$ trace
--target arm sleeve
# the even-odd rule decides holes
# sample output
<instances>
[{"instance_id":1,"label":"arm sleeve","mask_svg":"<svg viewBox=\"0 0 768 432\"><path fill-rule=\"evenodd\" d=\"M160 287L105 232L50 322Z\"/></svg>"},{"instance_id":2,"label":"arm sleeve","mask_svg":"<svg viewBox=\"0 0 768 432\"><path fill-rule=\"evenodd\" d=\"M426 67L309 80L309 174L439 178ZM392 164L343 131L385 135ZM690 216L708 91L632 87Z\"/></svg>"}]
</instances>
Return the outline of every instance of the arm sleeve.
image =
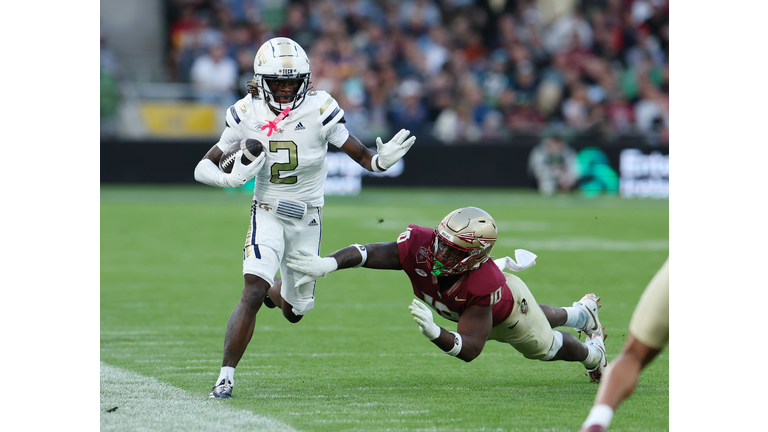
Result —
<instances>
[{"instance_id":1,"label":"arm sleeve","mask_svg":"<svg viewBox=\"0 0 768 432\"><path fill-rule=\"evenodd\" d=\"M338 148L339 148L346 142L349 137L350 133L343 124L338 123L321 133L321 138L325 140L333 145Z\"/></svg>"},{"instance_id":2,"label":"arm sleeve","mask_svg":"<svg viewBox=\"0 0 768 432\"><path fill-rule=\"evenodd\" d=\"M232 179L230 174L222 172L210 159L204 158L198 164L195 169L194 174L195 180L199 182L210 186L225 187L235 187L239 185Z\"/></svg>"}]
</instances>

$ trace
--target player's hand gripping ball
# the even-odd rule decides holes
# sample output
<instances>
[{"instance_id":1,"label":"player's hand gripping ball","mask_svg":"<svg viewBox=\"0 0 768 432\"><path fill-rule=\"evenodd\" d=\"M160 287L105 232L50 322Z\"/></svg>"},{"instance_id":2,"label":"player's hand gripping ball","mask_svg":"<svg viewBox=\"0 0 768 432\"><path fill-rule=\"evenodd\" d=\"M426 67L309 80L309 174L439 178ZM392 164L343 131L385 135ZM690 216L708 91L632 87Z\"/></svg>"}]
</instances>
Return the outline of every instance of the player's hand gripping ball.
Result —
<instances>
[{"instance_id":1,"label":"player's hand gripping ball","mask_svg":"<svg viewBox=\"0 0 768 432\"><path fill-rule=\"evenodd\" d=\"M243 139L234 143L223 153L219 162L219 169L226 173L231 173L238 153L242 149L241 163L246 166L249 165L259 157L263 152L263 147L261 142L255 139Z\"/></svg>"}]
</instances>

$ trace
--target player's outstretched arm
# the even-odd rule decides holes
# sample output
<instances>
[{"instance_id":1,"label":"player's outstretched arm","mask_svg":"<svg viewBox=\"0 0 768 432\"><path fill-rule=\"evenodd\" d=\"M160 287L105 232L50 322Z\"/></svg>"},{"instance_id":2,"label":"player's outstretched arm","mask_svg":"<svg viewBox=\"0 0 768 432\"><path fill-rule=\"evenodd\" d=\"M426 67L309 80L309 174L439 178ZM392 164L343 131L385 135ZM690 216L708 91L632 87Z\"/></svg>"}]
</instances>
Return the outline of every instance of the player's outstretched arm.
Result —
<instances>
[{"instance_id":1,"label":"player's outstretched arm","mask_svg":"<svg viewBox=\"0 0 768 432\"><path fill-rule=\"evenodd\" d=\"M364 245L352 245L332 253L328 256L337 260L340 269L355 267L362 267L374 269L402 270L402 266L400 262L398 247L396 242L386 242L382 243L372 243Z\"/></svg>"},{"instance_id":2,"label":"player's outstretched arm","mask_svg":"<svg viewBox=\"0 0 768 432\"><path fill-rule=\"evenodd\" d=\"M357 137L350 133L349 132L349 137L340 148L343 151L352 159L368 171L374 171L371 165L373 156L376 154L365 146Z\"/></svg>"},{"instance_id":3,"label":"player's outstretched arm","mask_svg":"<svg viewBox=\"0 0 768 432\"><path fill-rule=\"evenodd\" d=\"M341 269L359 267L381 269L402 270L396 242L376 243L364 245L355 244L336 251L324 258L316 254L302 250L291 251L286 254L286 265L291 268L312 278L324 277L331 272Z\"/></svg>"}]
</instances>

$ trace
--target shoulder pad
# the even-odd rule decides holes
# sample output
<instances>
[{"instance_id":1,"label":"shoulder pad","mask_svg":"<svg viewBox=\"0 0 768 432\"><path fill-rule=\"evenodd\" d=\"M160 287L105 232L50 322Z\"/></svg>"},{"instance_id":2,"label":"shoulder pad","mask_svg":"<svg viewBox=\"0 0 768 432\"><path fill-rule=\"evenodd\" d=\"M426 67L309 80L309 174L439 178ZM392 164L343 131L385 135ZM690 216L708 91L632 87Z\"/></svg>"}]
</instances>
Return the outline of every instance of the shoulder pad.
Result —
<instances>
[{"instance_id":1,"label":"shoulder pad","mask_svg":"<svg viewBox=\"0 0 768 432\"><path fill-rule=\"evenodd\" d=\"M344 110L340 108L336 100L332 96L328 95L326 100L322 104L319 109L320 120L321 124L321 131L324 132L328 130L342 119L344 115ZM321 94L326 92L322 92Z\"/></svg>"},{"instance_id":2,"label":"shoulder pad","mask_svg":"<svg viewBox=\"0 0 768 432\"><path fill-rule=\"evenodd\" d=\"M431 241L432 234L434 230L423 227L413 224L409 224L407 230L400 234L397 241L399 243L405 242L410 245L414 245L418 247L425 245L428 246Z\"/></svg>"},{"instance_id":3,"label":"shoulder pad","mask_svg":"<svg viewBox=\"0 0 768 432\"><path fill-rule=\"evenodd\" d=\"M244 118L245 119L252 107L250 95L238 101L227 109L226 116L226 125L237 131L240 131L240 124Z\"/></svg>"},{"instance_id":4,"label":"shoulder pad","mask_svg":"<svg viewBox=\"0 0 768 432\"><path fill-rule=\"evenodd\" d=\"M504 275L494 263L490 260L481 265L478 269L470 271L467 280L469 290L473 295L481 297L489 295L495 291L506 282Z\"/></svg>"}]
</instances>

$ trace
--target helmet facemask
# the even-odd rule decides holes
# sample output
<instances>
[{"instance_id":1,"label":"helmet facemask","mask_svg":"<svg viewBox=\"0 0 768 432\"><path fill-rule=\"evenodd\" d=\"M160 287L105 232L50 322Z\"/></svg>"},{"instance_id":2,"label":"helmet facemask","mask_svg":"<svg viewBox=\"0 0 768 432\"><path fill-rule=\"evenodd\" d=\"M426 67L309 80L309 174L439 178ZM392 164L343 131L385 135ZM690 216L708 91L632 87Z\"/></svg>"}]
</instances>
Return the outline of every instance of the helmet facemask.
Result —
<instances>
[{"instance_id":1,"label":"helmet facemask","mask_svg":"<svg viewBox=\"0 0 768 432\"><path fill-rule=\"evenodd\" d=\"M261 75L255 76L258 86L262 93L265 100L270 107L279 112L290 106L292 110L297 108L304 100L305 95L309 91L310 77L311 73L301 74L297 77L289 78L283 76L269 75L271 76ZM294 84L293 90L287 93L282 93L281 89L286 81Z\"/></svg>"},{"instance_id":2,"label":"helmet facemask","mask_svg":"<svg viewBox=\"0 0 768 432\"><path fill-rule=\"evenodd\" d=\"M467 271L466 260L468 257L468 250L449 242L442 238L439 234L435 233L433 237L432 247L428 250L428 262L431 269L431 273L436 276L459 274Z\"/></svg>"}]
</instances>

